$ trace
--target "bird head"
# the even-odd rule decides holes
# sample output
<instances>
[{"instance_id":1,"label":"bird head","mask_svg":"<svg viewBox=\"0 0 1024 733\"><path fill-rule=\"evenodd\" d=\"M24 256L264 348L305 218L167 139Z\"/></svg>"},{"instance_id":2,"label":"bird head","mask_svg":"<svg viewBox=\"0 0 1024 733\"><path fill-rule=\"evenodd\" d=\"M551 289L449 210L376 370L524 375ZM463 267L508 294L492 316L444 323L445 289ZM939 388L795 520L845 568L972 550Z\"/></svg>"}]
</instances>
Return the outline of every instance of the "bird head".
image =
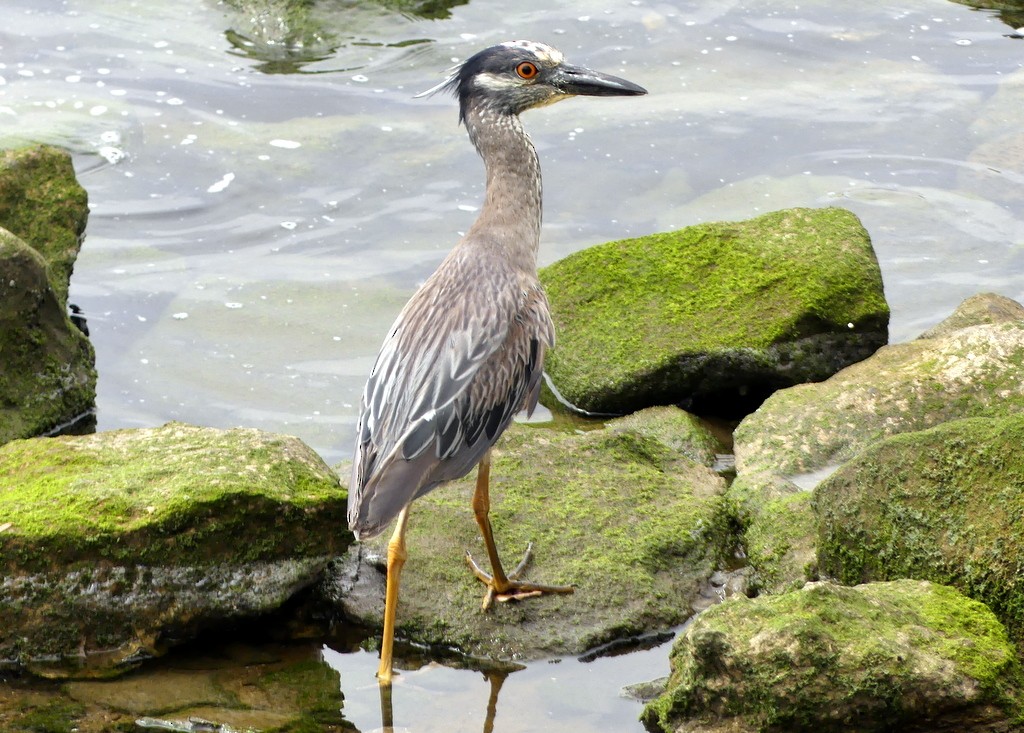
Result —
<instances>
[{"instance_id":1,"label":"bird head","mask_svg":"<svg viewBox=\"0 0 1024 733\"><path fill-rule=\"evenodd\" d=\"M572 96L630 96L646 94L645 89L624 79L567 63L559 50L541 43L520 40L507 42L484 49L472 56L454 70L444 82L418 96L427 96L439 91L452 92L460 100L460 121L464 121L468 108L479 106L490 109L499 114L517 115L526 110L547 105Z\"/></svg>"}]
</instances>

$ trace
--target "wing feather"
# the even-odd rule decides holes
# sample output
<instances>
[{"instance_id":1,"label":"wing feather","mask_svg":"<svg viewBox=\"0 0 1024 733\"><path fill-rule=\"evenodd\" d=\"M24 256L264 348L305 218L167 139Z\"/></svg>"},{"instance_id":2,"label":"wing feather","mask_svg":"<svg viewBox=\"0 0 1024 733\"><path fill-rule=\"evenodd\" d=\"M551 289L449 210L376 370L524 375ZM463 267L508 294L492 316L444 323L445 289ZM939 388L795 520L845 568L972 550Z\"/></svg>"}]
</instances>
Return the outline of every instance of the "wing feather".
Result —
<instances>
[{"instance_id":1,"label":"wing feather","mask_svg":"<svg viewBox=\"0 0 1024 733\"><path fill-rule=\"evenodd\" d=\"M520 410L536 406L545 348L554 342L545 295L537 282L511 270L496 268L485 274L467 271L469 260L451 255L405 306L381 348L362 396L349 499L349 525L361 538L378 534L408 502L444 482L465 475L481 458Z\"/></svg>"}]
</instances>

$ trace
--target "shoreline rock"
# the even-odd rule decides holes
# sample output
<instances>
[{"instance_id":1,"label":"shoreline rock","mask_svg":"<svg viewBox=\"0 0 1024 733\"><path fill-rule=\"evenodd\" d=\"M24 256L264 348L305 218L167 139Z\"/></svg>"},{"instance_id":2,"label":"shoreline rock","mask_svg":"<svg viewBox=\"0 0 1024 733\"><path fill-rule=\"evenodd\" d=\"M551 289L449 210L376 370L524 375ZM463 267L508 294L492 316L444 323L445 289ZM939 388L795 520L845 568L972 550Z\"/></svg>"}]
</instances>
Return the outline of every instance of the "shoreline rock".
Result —
<instances>
[{"instance_id":1,"label":"shoreline rock","mask_svg":"<svg viewBox=\"0 0 1024 733\"><path fill-rule=\"evenodd\" d=\"M743 222L698 225L672 232L598 245L566 257L541 271L556 327L556 346L547 357L546 370L561 395L573 406L594 413L624 414L654 404L677 404L700 415L736 418L754 410L772 391L803 382L820 380L870 355L887 342L889 310L884 298L880 269L868 235L854 214L841 209L788 209Z\"/></svg>"},{"instance_id":2,"label":"shoreline rock","mask_svg":"<svg viewBox=\"0 0 1024 733\"><path fill-rule=\"evenodd\" d=\"M171 423L160 428L112 431L88 436L19 440L0 447L0 474L9 478L0 488L0 615L6 620L0 632L0 664L50 676L115 674L200 632L231 621L273 611L299 590L316 582L329 558L344 552L351 540L345 528L346 493L329 467L296 438L240 429L225 431Z\"/></svg>"}]
</instances>

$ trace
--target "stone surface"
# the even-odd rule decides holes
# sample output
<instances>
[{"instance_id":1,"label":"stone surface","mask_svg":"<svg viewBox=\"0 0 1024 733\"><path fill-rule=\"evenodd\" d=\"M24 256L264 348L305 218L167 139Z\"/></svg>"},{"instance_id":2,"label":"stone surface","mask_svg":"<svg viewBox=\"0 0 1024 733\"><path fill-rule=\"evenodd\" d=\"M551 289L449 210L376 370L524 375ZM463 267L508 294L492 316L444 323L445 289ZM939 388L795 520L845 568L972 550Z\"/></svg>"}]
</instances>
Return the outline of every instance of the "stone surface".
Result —
<instances>
[{"instance_id":1,"label":"stone surface","mask_svg":"<svg viewBox=\"0 0 1024 733\"><path fill-rule=\"evenodd\" d=\"M108 674L227 621L274 611L297 591L315 582L329 557L343 552L352 538L344 529L346 493L317 455L295 438L239 429L227 431L171 423L156 429L111 431L84 437L42 438L14 441L0 448L0 570L0 663L29 668L40 674Z\"/></svg>"},{"instance_id":2,"label":"stone surface","mask_svg":"<svg viewBox=\"0 0 1024 733\"><path fill-rule=\"evenodd\" d=\"M419 643L455 647L469 654L507 660L579 653L606 642L679 624L689 616L703 583L716 568L730 537L722 522L723 479L655 436L664 428L664 416L655 411L650 426L628 423L579 434L514 424L498 443L491 472L491 518L506 570L515 566L528 542L535 542L535 559L526 576L537 583L576 585L575 593L497 604L488 614L480 611L483 587L468 570L463 553L468 549L486 566L486 558L470 504L475 475L449 484L414 502L407 537L409 556L403 572L398 615L398 637ZM385 536L354 548L346 572L336 580L334 594L349 616L378 627L383 607Z\"/></svg>"},{"instance_id":3,"label":"stone surface","mask_svg":"<svg viewBox=\"0 0 1024 733\"><path fill-rule=\"evenodd\" d=\"M1020 666L1002 625L983 604L966 598L950 587L908 580L851 587L813 582L800 591L750 600L740 597L715 607L700 615L674 645L671 661L672 672L666 693L645 708L643 719L648 730L681 733L827 732L940 731L1008 731L1020 729L1022 679Z\"/></svg>"},{"instance_id":4,"label":"stone surface","mask_svg":"<svg viewBox=\"0 0 1024 733\"><path fill-rule=\"evenodd\" d=\"M320 658L319 644L263 644L258 651L243 646L219 647L205 654L195 649L154 665L143 675L134 675L115 680L65 682L61 685L0 685L0 728L6 732L101 733L154 730L171 731L274 731L278 733L305 733L355 730L344 717L339 675ZM199 721L207 721L211 726L203 728Z\"/></svg>"},{"instance_id":5,"label":"stone surface","mask_svg":"<svg viewBox=\"0 0 1024 733\"><path fill-rule=\"evenodd\" d=\"M775 393L756 412L744 419L735 432L735 453L739 473L764 471L792 475L817 470L847 460L869 445L894 434L919 430L962 417L1012 415L1024 409L1024 318L1017 317L1021 310L999 296L990 295L969 299L945 322L932 330L933 337L885 347L869 359L849 367L824 382L798 386Z\"/></svg>"},{"instance_id":6,"label":"stone surface","mask_svg":"<svg viewBox=\"0 0 1024 733\"><path fill-rule=\"evenodd\" d=\"M987 603L1019 642L1024 634L1024 534L1024 415L1005 418L957 420L929 430L895 436L866 450L817 487L814 505L819 518L818 554L821 571L849 583L905 577L925 579L952 585L972 597Z\"/></svg>"},{"instance_id":7,"label":"stone surface","mask_svg":"<svg viewBox=\"0 0 1024 733\"><path fill-rule=\"evenodd\" d=\"M699 414L733 416L752 411L771 391L802 382L824 379L848 364L864 359L886 342L889 311L883 295L880 271L868 235L854 215L841 209L790 209L745 222L696 225L678 231L600 245L570 256L541 271L556 327L557 343L546 360L546 370L561 394L572 405L591 412L626 413L653 404L679 404Z\"/></svg>"},{"instance_id":8,"label":"stone surface","mask_svg":"<svg viewBox=\"0 0 1024 733\"><path fill-rule=\"evenodd\" d=\"M62 299L54 289L51 273L42 256L8 231L0 228L0 443L43 433L73 419L94 406L96 379L94 351L88 340L69 320Z\"/></svg>"},{"instance_id":9,"label":"stone surface","mask_svg":"<svg viewBox=\"0 0 1024 733\"><path fill-rule=\"evenodd\" d=\"M51 284L62 308L66 305L69 280L79 251L88 216L87 194L76 179L70 155L67 151L50 146L34 146L0 152L0 226L7 229L37 251L49 265Z\"/></svg>"},{"instance_id":10,"label":"stone surface","mask_svg":"<svg viewBox=\"0 0 1024 733\"><path fill-rule=\"evenodd\" d=\"M799 588L808 580L816 580L818 576L816 555L817 519L812 508L810 492L775 474L763 472L738 475L727 491L727 499L734 510L750 570L750 591L760 593L778 593Z\"/></svg>"}]
</instances>

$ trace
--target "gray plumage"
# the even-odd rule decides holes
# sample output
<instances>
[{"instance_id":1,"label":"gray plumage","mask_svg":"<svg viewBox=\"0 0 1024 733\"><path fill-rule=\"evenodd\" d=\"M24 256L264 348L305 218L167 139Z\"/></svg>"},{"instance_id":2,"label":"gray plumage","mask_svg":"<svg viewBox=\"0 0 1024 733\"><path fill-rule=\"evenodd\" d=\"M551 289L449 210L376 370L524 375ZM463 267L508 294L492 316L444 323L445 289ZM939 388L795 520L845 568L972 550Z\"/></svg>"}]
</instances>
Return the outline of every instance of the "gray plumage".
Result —
<instances>
[{"instance_id":1,"label":"gray plumage","mask_svg":"<svg viewBox=\"0 0 1024 733\"><path fill-rule=\"evenodd\" d=\"M466 475L484 456L520 410L532 411L537 403L545 351L554 344L554 331L536 269L542 211L541 173L537 155L517 116L522 111L574 95L636 95L646 91L624 80L566 64L557 49L522 40L488 48L469 59L437 88L455 93L460 100L460 118L486 166L486 197L477 221L404 307L388 334L370 374L361 401L349 497L349 525L359 540L379 535L407 504L443 483Z\"/></svg>"}]
</instances>

